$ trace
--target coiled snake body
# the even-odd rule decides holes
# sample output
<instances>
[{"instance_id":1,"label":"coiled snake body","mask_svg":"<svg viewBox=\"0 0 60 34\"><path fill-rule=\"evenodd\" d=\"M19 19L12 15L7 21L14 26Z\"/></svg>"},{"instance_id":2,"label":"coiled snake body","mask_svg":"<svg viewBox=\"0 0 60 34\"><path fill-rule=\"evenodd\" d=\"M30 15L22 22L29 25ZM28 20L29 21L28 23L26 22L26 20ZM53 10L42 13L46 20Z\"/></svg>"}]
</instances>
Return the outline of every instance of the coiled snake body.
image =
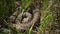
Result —
<instances>
[{"instance_id":1,"label":"coiled snake body","mask_svg":"<svg viewBox=\"0 0 60 34\"><path fill-rule=\"evenodd\" d=\"M39 20L40 16L39 9L36 9L32 11L33 15L32 14L28 12L24 12L23 17L24 17L20 23L20 20L19 19L21 14L20 13L17 17L18 12L19 11L14 12L12 16L9 17L10 21L14 21L16 22L12 25L15 27L17 28L15 29L20 29L18 30L24 29L24 30L28 28L32 25L34 24ZM16 17L14 17L15 15Z\"/></svg>"}]
</instances>

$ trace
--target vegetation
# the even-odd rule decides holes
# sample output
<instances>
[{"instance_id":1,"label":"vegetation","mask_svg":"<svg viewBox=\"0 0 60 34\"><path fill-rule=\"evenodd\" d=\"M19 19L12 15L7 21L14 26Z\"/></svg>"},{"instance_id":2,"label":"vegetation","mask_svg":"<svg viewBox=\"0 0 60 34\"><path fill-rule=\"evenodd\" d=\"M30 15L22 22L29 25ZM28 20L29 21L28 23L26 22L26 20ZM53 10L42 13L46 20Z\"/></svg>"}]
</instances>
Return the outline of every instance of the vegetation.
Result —
<instances>
[{"instance_id":1,"label":"vegetation","mask_svg":"<svg viewBox=\"0 0 60 34\"><path fill-rule=\"evenodd\" d=\"M60 34L60 0L41 0L42 2L40 10L41 15L40 18L39 22L40 20L40 27L39 25L37 34ZM12 23L7 21L7 19L14 11L15 13L16 3L15 5L16 0L0 0L0 34L22 34L22 32L18 30L14 27L13 28L13 24ZM28 10L30 5L31 5L32 1L33 0L21 0L21 6L20 13L23 14L27 8ZM34 24L32 26L26 30L27 31L23 33L27 34L34 34L32 32ZM3 32L4 29L6 30L4 31ZM6 29L4 28L8 28ZM21 14L21 16L22 16L22 15Z\"/></svg>"}]
</instances>

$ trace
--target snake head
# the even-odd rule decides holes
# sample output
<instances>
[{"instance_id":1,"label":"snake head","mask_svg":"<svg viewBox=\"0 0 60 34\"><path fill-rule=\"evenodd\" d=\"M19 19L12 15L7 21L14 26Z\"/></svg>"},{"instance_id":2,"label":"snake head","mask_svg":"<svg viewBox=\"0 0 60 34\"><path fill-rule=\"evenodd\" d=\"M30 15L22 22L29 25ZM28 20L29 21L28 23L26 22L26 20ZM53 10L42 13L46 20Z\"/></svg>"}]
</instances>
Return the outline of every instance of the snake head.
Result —
<instances>
[{"instance_id":1,"label":"snake head","mask_svg":"<svg viewBox=\"0 0 60 34\"><path fill-rule=\"evenodd\" d=\"M39 9L35 9L34 8L33 13L39 12Z\"/></svg>"}]
</instances>

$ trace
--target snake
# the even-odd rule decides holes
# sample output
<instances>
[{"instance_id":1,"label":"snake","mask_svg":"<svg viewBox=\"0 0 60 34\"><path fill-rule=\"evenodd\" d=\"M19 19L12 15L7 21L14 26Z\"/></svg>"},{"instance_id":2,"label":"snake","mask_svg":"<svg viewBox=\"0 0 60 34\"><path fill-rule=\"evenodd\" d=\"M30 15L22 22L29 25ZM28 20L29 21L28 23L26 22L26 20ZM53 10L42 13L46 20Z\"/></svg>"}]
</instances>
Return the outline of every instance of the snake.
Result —
<instances>
[{"instance_id":1,"label":"snake","mask_svg":"<svg viewBox=\"0 0 60 34\"><path fill-rule=\"evenodd\" d=\"M40 16L39 8L38 10L37 8L31 11L32 13L32 14L28 11L27 13L27 11L23 13L22 17L23 17L21 21L20 21L19 17L20 19L21 14L19 14L19 11L20 7L19 9L20 5L18 3L20 2L17 2L18 6L17 8L18 8L9 18L12 23L13 21L13 27L16 27L16 29L21 30L21 29L25 30L34 24L37 23L38 20L39 22Z\"/></svg>"}]
</instances>

